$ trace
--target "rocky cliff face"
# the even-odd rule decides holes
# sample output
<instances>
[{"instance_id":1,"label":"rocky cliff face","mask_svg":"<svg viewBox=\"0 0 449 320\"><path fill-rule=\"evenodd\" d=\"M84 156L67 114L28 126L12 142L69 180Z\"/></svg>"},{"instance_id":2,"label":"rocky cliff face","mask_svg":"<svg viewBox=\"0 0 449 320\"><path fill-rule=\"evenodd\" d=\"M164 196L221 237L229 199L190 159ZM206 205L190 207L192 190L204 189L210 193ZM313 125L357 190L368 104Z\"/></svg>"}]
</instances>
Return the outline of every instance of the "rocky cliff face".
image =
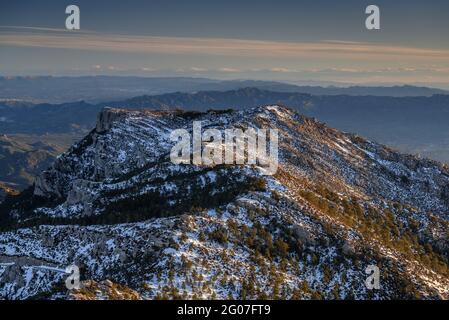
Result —
<instances>
[{"instance_id":1,"label":"rocky cliff face","mask_svg":"<svg viewBox=\"0 0 449 320\"><path fill-rule=\"evenodd\" d=\"M2 214L7 215L0 234L0 297L7 298L72 298L78 294L64 289L65 267L73 263L80 267L82 279L89 284L80 298L92 297L88 288L97 286L110 293L120 285L135 298L275 298L298 299L322 298L329 299L354 298L380 299L399 298L449 298L448 248L449 170L440 163L397 153L386 147L353 135L342 133L280 106L268 106L237 112L128 111L117 109L106 109L99 115L96 128L40 175L32 192L3 204ZM213 166L175 165L169 160L171 130L182 128L191 130L193 120L202 121L203 128L275 128L279 130L279 169L275 176L263 176L257 165ZM369 290L365 284L365 270L370 264L379 267L381 274L381 289Z\"/></svg>"}]
</instances>

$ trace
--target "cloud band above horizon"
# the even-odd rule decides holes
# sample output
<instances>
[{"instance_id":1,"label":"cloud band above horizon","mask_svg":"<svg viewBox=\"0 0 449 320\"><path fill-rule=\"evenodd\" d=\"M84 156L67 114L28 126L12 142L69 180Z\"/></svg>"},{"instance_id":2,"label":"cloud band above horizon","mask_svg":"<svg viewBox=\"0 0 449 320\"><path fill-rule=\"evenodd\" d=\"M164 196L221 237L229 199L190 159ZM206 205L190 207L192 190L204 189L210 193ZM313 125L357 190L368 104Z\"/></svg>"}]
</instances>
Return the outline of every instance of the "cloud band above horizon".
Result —
<instances>
[{"instance_id":1,"label":"cloud band above horizon","mask_svg":"<svg viewBox=\"0 0 449 320\"><path fill-rule=\"evenodd\" d=\"M363 82L426 82L447 83L449 78L449 49L444 49L409 47L380 43L331 40L327 41L305 42L270 41L218 38L151 36L144 36L100 33L91 31L75 32L62 29L25 27L4 27L0 28L0 46L11 48L44 48L64 61L66 53L62 53L57 50L81 51L89 56L115 54L115 61L105 66L104 61L97 61L89 66L95 65L94 71L120 72L138 69L143 72L152 72L171 69L177 74L226 77L250 78L254 76L261 79L296 80L306 76L310 79L332 81ZM137 56L158 61L152 65L136 66Z\"/></svg>"},{"instance_id":2,"label":"cloud band above horizon","mask_svg":"<svg viewBox=\"0 0 449 320\"><path fill-rule=\"evenodd\" d=\"M406 47L387 44L337 41L303 42L283 42L235 39L215 38L173 37L141 36L109 34L93 32L77 32L54 29L36 28L29 28L18 31L0 30L0 45L51 48L134 53L147 53L213 55L239 57L264 57L293 58L317 57L346 58L364 60L373 60L384 61L394 58L403 57L409 60L433 59L449 61L449 50L441 49Z\"/></svg>"}]
</instances>

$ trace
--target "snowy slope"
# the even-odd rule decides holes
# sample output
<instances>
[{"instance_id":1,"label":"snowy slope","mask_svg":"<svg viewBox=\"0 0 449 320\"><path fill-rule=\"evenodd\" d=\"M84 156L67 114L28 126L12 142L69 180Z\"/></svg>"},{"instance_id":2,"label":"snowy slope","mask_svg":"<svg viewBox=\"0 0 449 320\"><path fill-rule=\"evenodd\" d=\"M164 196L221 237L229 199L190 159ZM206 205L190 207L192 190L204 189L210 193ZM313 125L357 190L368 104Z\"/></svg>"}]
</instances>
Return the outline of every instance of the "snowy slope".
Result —
<instances>
[{"instance_id":1,"label":"snowy slope","mask_svg":"<svg viewBox=\"0 0 449 320\"><path fill-rule=\"evenodd\" d=\"M34 297L47 298L91 298L90 291L68 292L64 287L65 274L61 270L73 263L81 267L81 278L91 287L117 292L121 288L127 292L126 297L149 299L160 298L237 298L334 299L449 298L448 250L449 246L449 170L443 164L398 153L386 147L353 135L337 131L282 106L267 106L238 112L129 111L107 108L100 113L96 128L40 175L33 190L5 203L1 209L5 217L0 235L0 297L17 299ZM173 165L169 159L171 130L182 128L191 130L193 120L202 122L203 128L275 128L280 131L279 170L275 176L263 176L255 166L215 166ZM368 290L365 285L367 265L377 265L381 271L381 290ZM92 298L112 298L107 293Z\"/></svg>"}]
</instances>

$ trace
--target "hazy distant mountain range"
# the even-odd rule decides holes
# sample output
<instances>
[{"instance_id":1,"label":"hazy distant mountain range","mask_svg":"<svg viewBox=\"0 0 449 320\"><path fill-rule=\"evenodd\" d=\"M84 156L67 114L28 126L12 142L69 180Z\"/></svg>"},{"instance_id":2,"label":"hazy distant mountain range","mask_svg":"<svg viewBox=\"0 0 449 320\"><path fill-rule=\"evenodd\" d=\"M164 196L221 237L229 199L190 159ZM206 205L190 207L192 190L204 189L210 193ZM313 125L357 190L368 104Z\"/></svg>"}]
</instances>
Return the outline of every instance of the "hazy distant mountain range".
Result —
<instances>
[{"instance_id":1,"label":"hazy distant mountain range","mask_svg":"<svg viewBox=\"0 0 449 320\"><path fill-rule=\"evenodd\" d=\"M74 133L41 135L23 134L1 135L0 138L0 190L8 191L7 186L13 189L21 189L34 182L35 176L52 164L55 158L66 150L69 146L82 137L81 131L78 136Z\"/></svg>"},{"instance_id":2,"label":"hazy distant mountain range","mask_svg":"<svg viewBox=\"0 0 449 320\"><path fill-rule=\"evenodd\" d=\"M29 101L36 103L62 103L83 100L95 103L109 101L116 99L125 99L141 95L156 95L164 93L181 92L193 93L199 91L224 91L252 87L268 91L306 93L316 95L365 95L402 97L403 96L430 96L434 94L448 94L444 90L419 86L394 86L390 87L374 86L350 86L346 87L307 85L297 85L271 81L241 80L216 80L204 78L195 78L169 77L165 78L155 77L106 76L61 77L43 76L34 77L0 77L0 99L13 99Z\"/></svg>"},{"instance_id":3,"label":"hazy distant mountain range","mask_svg":"<svg viewBox=\"0 0 449 320\"><path fill-rule=\"evenodd\" d=\"M125 100L95 104L82 101L62 104L36 104L14 101L0 103L0 134L7 134L0 141L0 164L3 169L0 176L0 181L19 183L21 188L32 182L35 171L25 166L20 165L23 161L33 163L39 159L52 161L57 153L50 150L63 150L93 128L97 114L105 106L133 109L173 110L178 109L204 111L210 109L245 109L262 105L279 104L288 106L307 116L315 117L331 126L344 131L355 133L396 148L403 152L418 153L424 156L449 163L449 95L440 95L413 97L358 96L340 95L318 96L294 92L277 92L252 88L245 88L231 91L202 91L195 93L173 93L151 96L140 96ZM20 135L20 143L14 142L16 135ZM47 155L43 158L42 149ZM53 145L48 146L49 139Z\"/></svg>"}]
</instances>

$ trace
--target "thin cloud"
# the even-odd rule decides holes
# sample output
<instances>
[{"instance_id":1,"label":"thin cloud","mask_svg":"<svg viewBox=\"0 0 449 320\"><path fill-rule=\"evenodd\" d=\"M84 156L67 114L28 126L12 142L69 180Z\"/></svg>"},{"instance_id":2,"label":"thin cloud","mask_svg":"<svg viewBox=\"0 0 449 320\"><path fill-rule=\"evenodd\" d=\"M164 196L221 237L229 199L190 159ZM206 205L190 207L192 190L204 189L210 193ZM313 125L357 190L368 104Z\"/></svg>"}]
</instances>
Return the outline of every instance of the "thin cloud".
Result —
<instances>
[{"instance_id":1,"label":"thin cloud","mask_svg":"<svg viewBox=\"0 0 449 320\"><path fill-rule=\"evenodd\" d=\"M247 57L305 58L348 59L360 59L384 61L401 57L408 60L438 59L449 60L449 50L438 49L403 47L384 44L375 44L355 42L337 41L313 42L285 42L212 38L187 38L119 35L92 33L88 32L84 33L65 31L65 32L49 30L41 31L37 28L33 28L33 33L25 30L14 31L6 30L0 30L0 45L72 49L94 51L104 51L136 53L184 54Z\"/></svg>"},{"instance_id":2,"label":"thin cloud","mask_svg":"<svg viewBox=\"0 0 449 320\"><path fill-rule=\"evenodd\" d=\"M10 30L8 29L16 30L20 32L26 31L31 32L43 32L58 33L56 32L63 33L68 32L68 30L63 28L54 28L44 27L24 26L16 26L0 25L0 29L5 29ZM69 32L83 34L87 33L91 34L93 33L97 33L97 32L90 30L82 29L84 30L73 30Z\"/></svg>"},{"instance_id":3,"label":"thin cloud","mask_svg":"<svg viewBox=\"0 0 449 320\"><path fill-rule=\"evenodd\" d=\"M297 71L292 69L281 67L273 67L275 68L271 68L269 71L273 72L288 73L293 72L297 72Z\"/></svg>"},{"instance_id":4,"label":"thin cloud","mask_svg":"<svg viewBox=\"0 0 449 320\"><path fill-rule=\"evenodd\" d=\"M237 73L242 71L236 68L233 68L225 67L223 68L219 68L218 71L220 72L233 73Z\"/></svg>"},{"instance_id":5,"label":"thin cloud","mask_svg":"<svg viewBox=\"0 0 449 320\"><path fill-rule=\"evenodd\" d=\"M191 66L190 71L197 72L206 72L209 70L206 68L196 67L192 67Z\"/></svg>"}]
</instances>

